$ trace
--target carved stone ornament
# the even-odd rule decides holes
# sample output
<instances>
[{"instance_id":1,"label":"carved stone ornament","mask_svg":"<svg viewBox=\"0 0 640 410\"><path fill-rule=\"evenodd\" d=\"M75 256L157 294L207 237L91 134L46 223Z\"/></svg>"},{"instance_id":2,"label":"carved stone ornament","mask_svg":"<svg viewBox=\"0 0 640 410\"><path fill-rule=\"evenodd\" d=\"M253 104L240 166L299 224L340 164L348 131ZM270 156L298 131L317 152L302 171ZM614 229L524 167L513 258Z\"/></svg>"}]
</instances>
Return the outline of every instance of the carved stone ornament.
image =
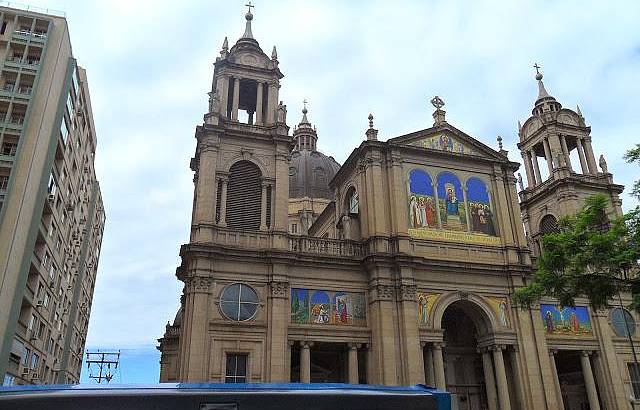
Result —
<instances>
[{"instance_id":1,"label":"carved stone ornament","mask_svg":"<svg viewBox=\"0 0 640 410\"><path fill-rule=\"evenodd\" d=\"M211 278L205 277L201 277L197 276L193 277L187 278L185 286L187 293L207 293L209 290L209 288L213 281Z\"/></svg>"},{"instance_id":2,"label":"carved stone ornament","mask_svg":"<svg viewBox=\"0 0 640 410\"><path fill-rule=\"evenodd\" d=\"M459 290L458 295L461 301L462 300L467 300L469 297L469 293L465 291L460 291Z\"/></svg>"},{"instance_id":3,"label":"carved stone ornament","mask_svg":"<svg viewBox=\"0 0 640 410\"><path fill-rule=\"evenodd\" d=\"M406 300L413 301L416 299L416 285L401 285L400 288L401 296L402 300Z\"/></svg>"},{"instance_id":4,"label":"carved stone ornament","mask_svg":"<svg viewBox=\"0 0 640 410\"><path fill-rule=\"evenodd\" d=\"M383 285L379 284L374 286L371 290L372 290L372 299L377 300L392 300L394 296L394 286L390 285Z\"/></svg>"},{"instance_id":5,"label":"carved stone ornament","mask_svg":"<svg viewBox=\"0 0 640 410\"><path fill-rule=\"evenodd\" d=\"M273 281L275 282L270 282L270 286L271 292L272 297L284 298L288 297L289 293L289 286L290 286L288 282L277 282Z\"/></svg>"}]
</instances>

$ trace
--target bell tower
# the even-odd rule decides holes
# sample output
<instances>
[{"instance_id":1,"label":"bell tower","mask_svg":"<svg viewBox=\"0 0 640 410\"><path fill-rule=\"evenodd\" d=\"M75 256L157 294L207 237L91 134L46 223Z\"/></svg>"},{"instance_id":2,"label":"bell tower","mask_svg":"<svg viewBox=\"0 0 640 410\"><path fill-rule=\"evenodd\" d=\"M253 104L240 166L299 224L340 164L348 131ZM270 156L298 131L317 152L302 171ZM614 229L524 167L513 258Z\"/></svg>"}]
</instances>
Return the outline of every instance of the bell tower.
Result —
<instances>
[{"instance_id":1,"label":"bell tower","mask_svg":"<svg viewBox=\"0 0 640 410\"><path fill-rule=\"evenodd\" d=\"M278 99L280 80L284 77L280 70L275 45L270 58L263 52L252 32L252 6L249 2L244 33L231 49L225 36L220 55L216 59L207 112L204 116L204 123L196 128L197 149L190 166L195 173L195 186L191 242L211 242L216 236L216 229L236 229L277 233L287 231L288 170L287 163L293 144L286 121L286 108Z\"/></svg>"},{"instance_id":2,"label":"bell tower","mask_svg":"<svg viewBox=\"0 0 640 410\"><path fill-rule=\"evenodd\" d=\"M528 238L532 243L533 254L539 254L539 237L556 229L558 218L576 213L582 206L585 198L600 193L607 195L610 199L610 214L621 214L621 202L619 195L625 187L613 183L613 176L608 171L604 157L600 156L600 171L597 166L591 142L591 127L587 125L578 106L575 111L565 108L548 93L542 80L544 75L539 71L540 67L535 64L538 95L531 115L522 126L518 121L519 147L524 162L527 184L526 189L519 174L518 178L520 185L520 207Z\"/></svg>"}]
</instances>

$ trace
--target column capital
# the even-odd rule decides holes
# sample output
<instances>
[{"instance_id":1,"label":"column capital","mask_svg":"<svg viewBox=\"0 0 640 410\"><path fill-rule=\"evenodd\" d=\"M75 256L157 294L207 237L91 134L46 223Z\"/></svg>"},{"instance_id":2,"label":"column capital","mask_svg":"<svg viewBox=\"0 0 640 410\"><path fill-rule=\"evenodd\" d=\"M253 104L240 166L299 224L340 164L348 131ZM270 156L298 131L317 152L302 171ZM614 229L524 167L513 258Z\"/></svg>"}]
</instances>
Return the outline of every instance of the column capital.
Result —
<instances>
[{"instance_id":1,"label":"column capital","mask_svg":"<svg viewBox=\"0 0 640 410\"><path fill-rule=\"evenodd\" d=\"M209 293L209 288L213 282L213 279L208 277L194 276L185 278L185 293Z\"/></svg>"},{"instance_id":2,"label":"column capital","mask_svg":"<svg viewBox=\"0 0 640 410\"><path fill-rule=\"evenodd\" d=\"M590 356L595 354L595 352L591 350L582 350L581 352L581 356L586 357Z\"/></svg>"},{"instance_id":3,"label":"column capital","mask_svg":"<svg viewBox=\"0 0 640 410\"><path fill-rule=\"evenodd\" d=\"M348 345L349 350L356 350L360 348L361 346L361 344L359 343L350 342L346 344Z\"/></svg>"},{"instance_id":4,"label":"column capital","mask_svg":"<svg viewBox=\"0 0 640 410\"><path fill-rule=\"evenodd\" d=\"M445 346L445 342L434 342L432 343L433 349L442 350Z\"/></svg>"},{"instance_id":5,"label":"column capital","mask_svg":"<svg viewBox=\"0 0 640 410\"><path fill-rule=\"evenodd\" d=\"M268 284L270 285L271 296L274 298L287 298L289 295L289 286L290 288L289 282L281 281L272 281Z\"/></svg>"},{"instance_id":6,"label":"column capital","mask_svg":"<svg viewBox=\"0 0 640 410\"><path fill-rule=\"evenodd\" d=\"M488 348L492 351L502 351L506 349L506 345L502 344L496 344Z\"/></svg>"},{"instance_id":7,"label":"column capital","mask_svg":"<svg viewBox=\"0 0 640 410\"><path fill-rule=\"evenodd\" d=\"M314 344L314 342L312 341L301 341L299 342L302 349L307 349L311 348Z\"/></svg>"},{"instance_id":8,"label":"column capital","mask_svg":"<svg viewBox=\"0 0 640 410\"><path fill-rule=\"evenodd\" d=\"M427 343L428 342L422 341L420 341L420 345L422 349L423 348L426 347Z\"/></svg>"},{"instance_id":9,"label":"column capital","mask_svg":"<svg viewBox=\"0 0 640 410\"><path fill-rule=\"evenodd\" d=\"M549 348L548 351L548 353L550 357L554 357L558 352L558 349L553 348Z\"/></svg>"}]
</instances>

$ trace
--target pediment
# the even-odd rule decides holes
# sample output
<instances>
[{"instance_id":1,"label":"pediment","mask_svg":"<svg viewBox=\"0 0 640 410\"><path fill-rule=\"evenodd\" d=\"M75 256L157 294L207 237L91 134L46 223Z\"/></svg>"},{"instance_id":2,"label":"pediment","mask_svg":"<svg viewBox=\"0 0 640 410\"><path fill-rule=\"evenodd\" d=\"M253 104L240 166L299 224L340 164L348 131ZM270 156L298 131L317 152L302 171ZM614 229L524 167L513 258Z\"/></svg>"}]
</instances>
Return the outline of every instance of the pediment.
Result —
<instances>
[{"instance_id":1,"label":"pediment","mask_svg":"<svg viewBox=\"0 0 640 410\"><path fill-rule=\"evenodd\" d=\"M428 149L445 153L467 156L478 156L503 161L507 158L495 150L449 124L444 125L412 133L389 140L392 143Z\"/></svg>"},{"instance_id":2,"label":"pediment","mask_svg":"<svg viewBox=\"0 0 640 410\"><path fill-rule=\"evenodd\" d=\"M271 68L271 60L263 53L258 53L250 51L238 51L240 52L233 53L230 57L230 61L236 64L262 68L265 69Z\"/></svg>"}]
</instances>

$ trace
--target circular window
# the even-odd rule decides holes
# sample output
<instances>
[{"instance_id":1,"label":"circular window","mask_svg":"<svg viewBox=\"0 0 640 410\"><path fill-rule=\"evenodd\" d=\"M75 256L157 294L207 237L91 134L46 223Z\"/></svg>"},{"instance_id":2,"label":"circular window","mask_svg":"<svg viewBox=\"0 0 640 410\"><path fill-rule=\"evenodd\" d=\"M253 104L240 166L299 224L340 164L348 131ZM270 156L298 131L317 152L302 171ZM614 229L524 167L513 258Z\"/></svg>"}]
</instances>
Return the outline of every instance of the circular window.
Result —
<instances>
[{"instance_id":1,"label":"circular window","mask_svg":"<svg viewBox=\"0 0 640 410\"><path fill-rule=\"evenodd\" d=\"M236 321L245 321L250 319L256 314L259 304L259 300L257 294L254 289L247 285L239 283L235 283L226 287L222 292L220 299L220 307L222 312L228 319Z\"/></svg>"},{"instance_id":2,"label":"circular window","mask_svg":"<svg viewBox=\"0 0 640 410\"><path fill-rule=\"evenodd\" d=\"M611 324L614 331L617 336L622 337L627 337L635 334L636 323L632 315L626 309L620 308L616 308L611 311Z\"/></svg>"}]
</instances>

